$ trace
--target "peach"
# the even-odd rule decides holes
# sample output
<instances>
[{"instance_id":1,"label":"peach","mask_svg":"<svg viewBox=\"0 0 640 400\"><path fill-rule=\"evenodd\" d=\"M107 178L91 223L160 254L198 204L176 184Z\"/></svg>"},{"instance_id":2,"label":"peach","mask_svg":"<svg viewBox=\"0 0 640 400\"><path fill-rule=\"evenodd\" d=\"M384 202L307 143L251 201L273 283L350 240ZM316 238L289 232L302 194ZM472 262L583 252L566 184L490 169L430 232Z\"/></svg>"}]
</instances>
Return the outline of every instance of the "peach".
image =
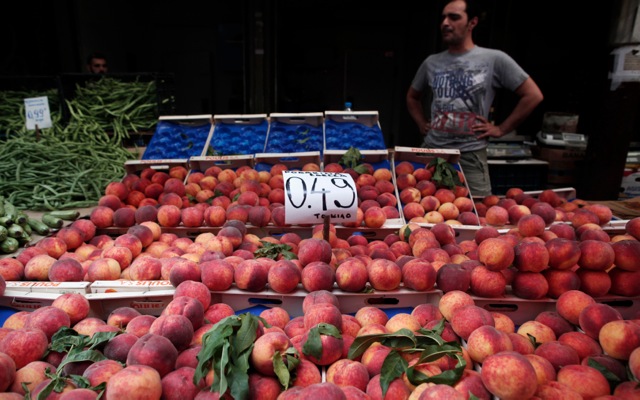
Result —
<instances>
[{"instance_id":1,"label":"peach","mask_svg":"<svg viewBox=\"0 0 640 400\"><path fill-rule=\"evenodd\" d=\"M583 360L585 357L602 355L602 349L596 339L590 337L584 333L579 331L570 331L572 332L567 332L558 337L558 342L573 348L578 355L579 360Z\"/></svg>"},{"instance_id":2,"label":"peach","mask_svg":"<svg viewBox=\"0 0 640 400\"><path fill-rule=\"evenodd\" d=\"M330 324L334 326L339 330L342 331L342 315L339 309L334 304L328 303L318 303L316 304L310 305L304 313L304 326L306 330L308 330L316 326L317 324L322 323Z\"/></svg>"},{"instance_id":3,"label":"peach","mask_svg":"<svg viewBox=\"0 0 640 400\"><path fill-rule=\"evenodd\" d=\"M614 249L615 258L614 262L617 267L623 270L634 272L640 270L640 264L637 262L640 258L640 241L636 240L621 240L610 245Z\"/></svg>"},{"instance_id":4,"label":"peach","mask_svg":"<svg viewBox=\"0 0 640 400\"><path fill-rule=\"evenodd\" d=\"M534 213L522 216L518 221L516 225L518 230L522 235L526 237L539 236L545 231L546 224L543 218L539 215Z\"/></svg>"},{"instance_id":5,"label":"peach","mask_svg":"<svg viewBox=\"0 0 640 400\"><path fill-rule=\"evenodd\" d=\"M69 317L70 325L74 325L89 315L90 310L90 306L89 302L85 296L79 293L64 293L54 300L51 305L67 313Z\"/></svg>"},{"instance_id":6,"label":"peach","mask_svg":"<svg viewBox=\"0 0 640 400\"><path fill-rule=\"evenodd\" d=\"M512 350L524 355L533 354L535 349L534 345L530 339L530 338L524 336L514 332L506 333L506 334L510 340L512 346Z\"/></svg>"},{"instance_id":7,"label":"peach","mask_svg":"<svg viewBox=\"0 0 640 400\"><path fill-rule=\"evenodd\" d=\"M196 298L188 296L178 296L171 300L162 311L161 316L176 315L181 315L187 318L192 326L194 331L201 327L204 323L204 312L205 310L201 302Z\"/></svg>"},{"instance_id":8,"label":"peach","mask_svg":"<svg viewBox=\"0 0 640 400\"><path fill-rule=\"evenodd\" d=\"M348 292L360 292L365 288L368 281L368 274L366 264L361 260L354 257L349 257L339 264L335 272L335 279L338 286L341 290Z\"/></svg>"},{"instance_id":9,"label":"peach","mask_svg":"<svg viewBox=\"0 0 640 400\"><path fill-rule=\"evenodd\" d=\"M596 398L599 396L604 396L610 394L610 387L606 378L596 369L588 366L580 365L566 365L557 372L557 382L567 385L571 389L576 392L584 398Z\"/></svg>"},{"instance_id":10,"label":"peach","mask_svg":"<svg viewBox=\"0 0 640 400\"><path fill-rule=\"evenodd\" d=\"M535 300L544 298L547 294L549 289L549 285L544 275L538 272L520 272L516 273L511 284L512 288L513 294L518 297L530 300Z\"/></svg>"},{"instance_id":11,"label":"peach","mask_svg":"<svg viewBox=\"0 0 640 400\"><path fill-rule=\"evenodd\" d=\"M505 292L506 288L506 277L499 271L492 271L482 265L480 265L473 268L471 272L470 289L473 294L477 296L489 298L494 298L502 296Z\"/></svg>"},{"instance_id":12,"label":"peach","mask_svg":"<svg viewBox=\"0 0 640 400\"><path fill-rule=\"evenodd\" d=\"M535 321L539 322L547 326L552 329L556 338L567 332L573 331L574 327L565 319L556 312L554 311L544 311L535 316Z\"/></svg>"},{"instance_id":13,"label":"peach","mask_svg":"<svg viewBox=\"0 0 640 400\"><path fill-rule=\"evenodd\" d=\"M58 259L51 264L48 271L48 280L52 282L81 282L84 277L84 271L80 262L71 258L66 258L64 259Z\"/></svg>"},{"instance_id":14,"label":"peach","mask_svg":"<svg viewBox=\"0 0 640 400\"><path fill-rule=\"evenodd\" d=\"M356 320L359 322L362 327L372 324L386 325L389 318L387 314L381 309L377 307L371 306L366 306L358 309L355 315Z\"/></svg>"},{"instance_id":15,"label":"peach","mask_svg":"<svg viewBox=\"0 0 640 400\"><path fill-rule=\"evenodd\" d=\"M46 372L52 373L56 373L56 367L48 362L42 361L32 361L20 368L15 369L15 364L14 367L14 378L10 386L8 391L16 393L21 395L21 399L26 393L25 388L31 391L41 382L47 379Z\"/></svg>"},{"instance_id":16,"label":"peach","mask_svg":"<svg viewBox=\"0 0 640 400\"><path fill-rule=\"evenodd\" d=\"M549 342L556 341L556 336L554 331L548 326L542 323L535 320L531 320L523 322L517 329L516 333L526 337L533 337L537 343L545 343Z\"/></svg>"},{"instance_id":17,"label":"peach","mask_svg":"<svg viewBox=\"0 0 640 400\"><path fill-rule=\"evenodd\" d=\"M557 373L560 369L570 365L576 365L580 363L580 357L576 350L570 346L557 341L549 341L540 345L535 349L534 354L538 355L548 360L553 366Z\"/></svg>"},{"instance_id":18,"label":"peach","mask_svg":"<svg viewBox=\"0 0 640 400\"><path fill-rule=\"evenodd\" d=\"M365 393L373 399L390 399L407 400L411 392L410 390L402 378L396 378L390 381L384 396L382 395L383 391L382 392L381 375L377 374L372 376L367 385Z\"/></svg>"},{"instance_id":19,"label":"peach","mask_svg":"<svg viewBox=\"0 0 640 400\"><path fill-rule=\"evenodd\" d=\"M640 346L640 325L628 320L613 320L603 325L599 331L598 340L605 354L620 360L629 360L631 354L634 349Z\"/></svg>"},{"instance_id":20,"label":"peach","mask_svg":"<svg viewBox=\"0 0 640 400\"><path fill-rule=\"evenodd\" d=\"M556 371L553 365L545 358L541 356L534 354L525 354L524 356L528 359L532 366L533 366L536 373L538 385L542 385L556 380Z\"/></svg>"},{"instance_id":21,"label":"peach","mask_svg":"<svg viewBox=\"0 0 640 400\"><path fill-rule=\"evenodd\" d=\"M161 378L173 370L178 355L178 351L170 340L163 336L151 333L149 333L137 339L139 340L131 347L127 357L126 363L127 367L135 365L142 365L150 367L156 370L159 374ZM114 375L109 382L114 379Z\"/></svg>"},{"instance_id":22,"label":"peach","mask_svg":"<svg viewBox=\"0 0 640 400\"><path fill-rule=\"evenodd\" d=\"M450 321L451 322L451 326L455 333L463 339L467 340L473 331L483 325L489 325L495 328L495 323L490 312L474 304L472 304L457 308Z\"/></svg>"},{"instance_id":23,"label":"peach","mask_svg":"<svg viewBox=\"0 0 640 400\"><path fill-rule=\"evenodd\" d=\"M27 280L41 281L45 281L49 279L49 271L51 266L58 260L48 254L41 254L32 257L26 264L23 269L24 273L24 278Z\"/></svg>"},{"instance_id":24,"label":"peach","mask_svg":"<svg viewBox=\"0 0 640 400\"><path fill-rule=\"evenodd\" d=\"M603 325L614 320L622 320L623 318L619 311L607 304L599 303L587 305L580 313L578 321L580 327L584 332L587 335L592 338L597 340L599 336L599 332Z\"/></svg>"},{"instance_id":25,"label":"peach","mask_svg":"<svg viewBox=\"0 0 640 400\"><path fill-rule=\"evenodd\" d=\"M125 363L129 352L131 348L137 341L139 337L132 333L123 333L118 335L113 338L104 346L103 353L108 359L112 361L116 361L120 363Z\"/></svg>"},{"instance_id":26,"label":"peach","mask_svg":"<svg viewBox=\"0 0 640 400\"><path fill-rule=\"evenodd\" d=\"M513 350L513 345L507 334L498 330L494 327L490 325L482 325L470 333L467 340L467 350L470 356L473 361L481 363L489 356L502 351L509 351Z\"/></svg>"},{"instance_id":27,"label":"peach","mask_svg":"<svg viewBox=\"0 0 640 400\"><path fill-rule=\"evenodd\" d=\"M170 268L168 276L161 271L161 275L163 275L163 279L169 280L171 284L175 287L179 286L179 284L187 280L200 281L202 273L197 260L189 259L185 257L173 257L167 264Z\"/></svg>"},{"instance_id":28,"label":"peach","mask_svg":"<svg viewBox=\"0 0 640 400\"><path fill-rule=\"evenodd\" d=\"M115 260L110 258L100 258L91 262L88 267L86 275L86 280L90 282L94 282L100 280L117 280L120 278L121 272L120 264Z\"/></svg>"},{"instance_id":29,"label":"peach","mask_svg":"<svg viewBox=\"0 0 640 400\"><path fill-rule=\"evenodd\" d=\"M205 323L207 320L210 324L214 324L227 317L235 314L235 313L232 307L224 303L214 303L209 306L205 311Z\"/></svg>"},{"instance_id":30,"label":"peach","mask_svg":"<svg viewBox=\"0 0 640 400\"><path fill-rule=\"evenodd\" d=\"M50 341L52 336L62 327L70 327L70 320L69 316L66 312L59 308L51 306L43 306L32 312L25 321L25 329L38 329L45 333L48 340Z\"/></svg>"},{"instance_id":31,"label":"peach","mask_svg":"<svg viewBox=\"0 0 640 400\"><path fill-rule=\"evenodd\" d=\"M507 209L497 205L493 205L486 210L485 218L487 224L496 227L501 227L505 225L509 222L509 215Z\"/></svg>"},{"instance_id":32,"label":"peach","mask_svg":"<svg viewBox=\"0 0 640 400\"><path fill-rule=\"evenodd\" d=\"M49 341L46 333L38 328L30 328L25 326L24 328L16 329L8 332L0 342L0 353L4 353L13 359L16 369L20 369L33 361L41 360L47 349Z\"/></svg>"},{"instance_id":33,"label":"peach","mask_svg":"<svg viewBox=\"0 0 640 400\"><path fill-rule=\"evenodd\" d=\"M144 256L146 257L139 257L132 261L131 265L128 268L131 280L156 280L160 279L161 275L161 270L162 264L160 260L156 258L152 257Z\"/></svg>"},{"instance_id":34,"label":"peach","mask_svg":"<svg viewBox=\"0 0 640 400\"><path fill-rule=\"evenodd\" d=\"M105 392L107 400L113 400L127 398L140 398L159 399L162 394L162 386L161 375L152 367L145 365L129 365L111 376L107 383Z\"/></svg>"},{"instance_id":35,"label":"peach","mask_svg":"<svg viewBox=\"0 0 640 400\"><path fill-rule=\"evenodd\" d=\"M607 270L612 266L615 260L615 253L610 243L592 239L581 241L579 244L581 254L577 263L580 267L591 270Z\"/></svg>"},{"instance_id":36,"label":"peach","mask_svg":"<svg viewBox=\"0 0 640 400\"><path fill-rule=\"evenodd\" d=\"M367 265L368 278L371 285L375 290L388 291L397 289L402 281L402 269L393 261L379 258L372 261Z\"/></svg>"},{"instance_id":37,"label":"peach","mask_svg":"<svg viewBox=\"0 0 640 400\"><path fill-rule=\"evenodd\" d=\"M320 261L316 261L308 264L302 269L301 276L301 281L304 288L309 292L320 290L331 290L335 282L335 273L333 268L328 263Z\"/></svg>"},{"instance_id":38,"label":"peach","mask_svg":"<svg viewBox=\"0 0 640 400\"><path fill-rule=\"evenodd\" d=\"M301 240L298 247L298 259L303 267L313 261L322 261L326 263L330 263L332 252L330 243L324 239L312 238Z\"/></svg>"},{"instance_id":39,"label":"peach","mask_svg":"<svg viewBox=\"0 0 640 400\"><path fill-rule=\"evenodd\" d=\"M485 359L482 366L481 375L482 381L489 392L498 397L504 399L523 399L532 397L536 391L537 387L537 378L535 370L526 357L518 353L511 351L505 351L490 356Z\"/></svg>"},{"instance_id":40,"label":"peach","mask_svg":"<svg viewBox=\"0 0 640 400\"><path fill-rule=\"evenodd\" d=\"M441 290L445 293L453 291L460 291L465 292L470 288L471 276L470 270L464 269L461 265L452 263L446 263L437 270L436 280L437 288Z\"/></svg>"},{"instance_id":41,"label":"peach","mask_svg":"<svg viewBox=\"0 0 640 400\"><path fill-rule=\"evenodd\" d=\"M595 298L605 296L609 291L612 284L611 278L607 271L596 271L579 268L576 272L580 280L580 290Z\"/></svg>"},{"instance_id":42,"label":"peach","mask_svg":"<svg viewBox=\"0 0 640 400\"><path fill-rule=\"evenodd\" d=\"M592 304L595 304L595 300L589 295L579 290L570 290L565 292L558 297L556 304L556 311L564 318L574 325L579 325L579 316L583 309Z\"/></svg>"},{"instance_id":43,"label":"peach","mask_svg":"<svg viewBox=\"0 0 640 400\"><path fill-rule=\"evenodd\" d=\"M620 398L627 399L625 398L632 399L637 398L640 393L640 388L638 388L637 382L631 381L624 381L617 385L613 392L613 396L617 396Z\"/></svg>"},{"instance_id":44,"label":"peach","mask_svg":"<svg viewBox=\"0 0 640 400\"><path fill-rule=\"evenodd\" d=\"M282 355L292 346L292 344L288 337L283 333L274 331L266 333L257 338L251 351L250 360L252 366L260 373L266 376L276 376L272 360L274 355L278 353Z\"/></svg>"},{"instance_id":45,"label":"peach","mask_svg":"<svg viewBox=\"0 0 640 400\"><path fill-rule=\"evenodd\" d=\"M478 260L482 262L490 271L499 271L505 269L512 264L515 258L515 254L513 246L509 243L499 238L488 238L480 243L478 246Z\"/></svg>"},{"instance_id":46,"label":"peach","mask_svg":"<svg viewBox=\"0 0 640 400\"><path fill-rule=\"evenodd\" d=\"M533 242L526 242L522 241L514 247L515 258L514 259L514 264L519 271L532 272L540 272L549 267L549 258L550 260L549 252L545 244Z\"/></svg>"},{"instance_id":47,"label":"peach","mask_svg":"<svg viewBox=\"0 0 640 400\"><path fill-rule=\"evenodd\" d=\"M438 305L440 311L442 315L447 321L451 321L452 317L463 307L471 305L475 305L473 298L467 293L463 291L457 290L453 290L444 294L441 298Z\"/></svg>"},{"instance_id":48,"label":"peach","mask_svg":"<svg viewBox=\"0 0 640 400\"><path fill-rule=\"evenodd\" d=\"M571 270L566 270L548 269L542 272L543 275L547 281L549 286L547 295L552 298L557 298L564 293L571 290L576 290L580 288L580 279L575 271Z\"/></svg>"},{"instance_id":49,"label":"peach","mask_svg":"<svg viewBox=\"0 0 640 400\"><path fill-rule=\"evenodd\" d=\"M640 295L640 271L626 271L616 267L609 270L608 272L611 279L611 287L609 291L611 294L615 294L623 296L634 297Z\"/></svg>"}]
</instances>

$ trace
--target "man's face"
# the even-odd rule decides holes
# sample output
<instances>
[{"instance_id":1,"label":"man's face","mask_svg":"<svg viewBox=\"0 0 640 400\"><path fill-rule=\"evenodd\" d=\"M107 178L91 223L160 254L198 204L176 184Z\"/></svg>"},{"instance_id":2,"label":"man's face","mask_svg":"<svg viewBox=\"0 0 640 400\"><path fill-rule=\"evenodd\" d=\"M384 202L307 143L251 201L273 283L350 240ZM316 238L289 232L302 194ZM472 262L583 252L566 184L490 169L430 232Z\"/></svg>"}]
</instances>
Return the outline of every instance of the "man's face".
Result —
<instances>
[{"instance_id":1,"label":"man's face","mask_svg":"<svg viewBox=\"0 0 640 400\"><path fill-rule=\"evenodd\" d=\"M451 1L443 9L440 27L444 44L449 46L462 44L468 35L470 35L473 25L469 23L468 16L466 12L466 3L463 1Z\"/></svg>"},{"instance_id":2,"label":"man's face","mask_svg":"<svg viewBox=\"0 0 640 400\"><path fill-rule=\"evenodd\" d=\"M105 59L95 58L94 57L91 61L90 66L89 66L92 73L99 74L103 74L107 72L107 63Z\"/></svg>"}]
</instances>

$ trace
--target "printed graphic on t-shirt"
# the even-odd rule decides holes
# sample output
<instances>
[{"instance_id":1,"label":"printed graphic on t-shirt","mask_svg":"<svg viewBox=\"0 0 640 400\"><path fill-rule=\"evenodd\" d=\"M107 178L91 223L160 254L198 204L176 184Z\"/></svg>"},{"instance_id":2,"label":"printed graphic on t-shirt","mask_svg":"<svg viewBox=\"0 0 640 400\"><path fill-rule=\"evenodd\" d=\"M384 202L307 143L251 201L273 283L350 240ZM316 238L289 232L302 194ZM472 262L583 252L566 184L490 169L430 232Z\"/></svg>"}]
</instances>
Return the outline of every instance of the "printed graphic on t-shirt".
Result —
<instances>
[{"instance_id":1,"label":"printed graphic on t-shirt","mask_svg":"<svg viewBox=\"0 0 640 400\"><path fill-rule=\"evenodd\" d=\"M466 65L466 63L452 65L440 71L436 71L431 82L434 97L433 110L432 128L440 132L459 135L474 135L472 127L476 120L476 115L481 113L480 107L486 91L485 82L488 77L488 64L482 64Z\"/></svg>"}]
</instances>

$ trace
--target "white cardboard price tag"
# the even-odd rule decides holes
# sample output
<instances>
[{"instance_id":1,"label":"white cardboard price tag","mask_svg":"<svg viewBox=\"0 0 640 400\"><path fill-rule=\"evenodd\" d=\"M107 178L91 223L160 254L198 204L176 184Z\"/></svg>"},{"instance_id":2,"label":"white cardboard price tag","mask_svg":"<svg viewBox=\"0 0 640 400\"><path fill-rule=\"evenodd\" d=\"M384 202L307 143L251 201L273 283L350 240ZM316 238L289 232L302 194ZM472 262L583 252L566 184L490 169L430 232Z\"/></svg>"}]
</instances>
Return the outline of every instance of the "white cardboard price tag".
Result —
<instances>
[{"instance_id":1,"label":"white cardboard price tag","mask_svg":"<svg viewBox=\"0 0 640 400\"><path fill-rule=\"evenodd\" d=\"M48 97L44 96L43 97L29 98L24 98L26 119L26 126L28 130L36 130L36 124L39 129L52 127L52 124L49 106Z\"/></svg>"},{"instance_id":2,"label":"white cardboard price tag","mask_svg":"<svg viewBox=\"0 0 640 400\"><path fill-rule=\"evenodd\" d=\"M285 195L285 224L307 224L322 223L327 215L332 222L356 222L358 201L356 184L350 174L308 171L283 171Z\"/></svg>"}]
</instances>

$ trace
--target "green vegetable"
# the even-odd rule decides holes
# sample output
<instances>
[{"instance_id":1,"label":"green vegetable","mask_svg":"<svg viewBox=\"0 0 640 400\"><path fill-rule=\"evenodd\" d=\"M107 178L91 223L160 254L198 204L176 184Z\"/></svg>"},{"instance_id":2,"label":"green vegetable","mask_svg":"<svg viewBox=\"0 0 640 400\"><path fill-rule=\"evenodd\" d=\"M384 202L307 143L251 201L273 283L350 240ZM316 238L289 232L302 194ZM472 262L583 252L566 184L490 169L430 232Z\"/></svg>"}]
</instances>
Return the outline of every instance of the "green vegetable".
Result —
<instances>
[{"instance_id":1,"label":"green vegetable","mask_svg":"<svg viewBox=\"0 0 640 400\"><path fill-rule=\"evenodd\" d=\"M11 226L7 228L9 237L15 238L19 238L23 236L24 232L24 230L21 225L17 224L12 224Z\"/></svg>"},{"instance_id":2,"label":"green vegetable","mask_svg":"<svg viewBox=\"0 0 640 400\"><path fill-rule=\"evenodd\" d=\"M7 228L1 225L0 226L0 242L5 241L8 236L8 232Z\"/></svg>"},{"instance_id":3,"label":"green vegetable","mask_svg":"<svg viewBox=\"0 0 640 400\"><path fill-rule=\"evenodd\" d=\"M7 227L11 226L14 222L9 216L3 216L1 217L0 218L0 226Z\"/></svg>"},{"instance_id":4,"label":"green vegetable","mask_svg":"<svg viewBox=\"0 0 640 400\"><path fill-rule=\"evenodd\" d=\"M440 157L436 157L428 164L428 168L435 167L433 175L432 180L436 185L449 187L449 189L453 189L457 186L462 185L458 172L453 165L444 159Z\"/></svg>"},{"instance_id":5,"label":"green vegetable","mask_svg":"<svg viewBox=\"0 0 640 400\"><path fill-rule=\"evenodd\" d=\"M12 237L8 237L0 243L0 251L6 254L12 253L16 251L19 247L20 244L19 244L18 240Z\"/></svg>"},{"instance_id":6,"label":"green vegetable","mask_svg":"<svg viewBox=\"0 0 640 400\"><path fill-rule=\"evenodd\" d=\"M50 214L44 214L41 219L44 224L50 228L57 229L58 229L62 227L64 223L62 219L54 216Z\"/></svg>"},{"instance_id":7,"label":"green vegetable","mask_svg":"<svg viewBox=\"0 0 640 400\"><path fill-rule=\"evenodd\" d=\"M76 210L54 210L46 213L46 214L55 217L68 221L75 221L80 216L80 212Z\"/></svg>"},{"instance_id":8,"label":"green vegetable","mask_svg":"<svg viewBox=\"0 0 640 400\"><path fill-rule=\"evenodd\" d=\"M28 221L28 225L38 234L42 236L46 236L50 234L51 231L49 226L45 224L45 223L34 218L29 218Z\"/></svg>"}]
</instances>

